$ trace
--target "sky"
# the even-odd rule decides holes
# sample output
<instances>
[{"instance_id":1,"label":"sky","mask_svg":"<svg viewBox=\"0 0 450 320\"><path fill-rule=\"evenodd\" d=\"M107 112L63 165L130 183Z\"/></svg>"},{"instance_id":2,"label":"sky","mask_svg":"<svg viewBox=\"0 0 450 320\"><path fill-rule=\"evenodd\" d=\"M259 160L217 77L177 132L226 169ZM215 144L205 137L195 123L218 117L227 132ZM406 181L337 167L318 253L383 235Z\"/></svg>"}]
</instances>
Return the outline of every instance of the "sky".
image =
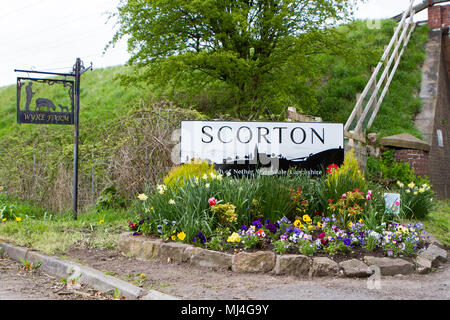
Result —
<instances>
[{"instance_id":1,"label":"sky","mask_svg":"<svg viewBox=\"0 0 450 320\"><path fill-rule=\"evenodd\" d=\"M93 69L125 64L131 55L127 51L126 39L124 39L103 54L105 47L118 29L114 19L108 20L109 13L115 12L120 0L0 0L0 87L16 83L16 77L28 75L14 72L15 69L70 73L77 58L81 58L87 68L92 61ZM360 5L354 18L363 19L378 19L392 17L406 10L411 0L366 0L365 4ZM417 19L426 21L427 15L425 10ZM415 0L414 5L423 1Z\"/></svg>"}]
</instances>

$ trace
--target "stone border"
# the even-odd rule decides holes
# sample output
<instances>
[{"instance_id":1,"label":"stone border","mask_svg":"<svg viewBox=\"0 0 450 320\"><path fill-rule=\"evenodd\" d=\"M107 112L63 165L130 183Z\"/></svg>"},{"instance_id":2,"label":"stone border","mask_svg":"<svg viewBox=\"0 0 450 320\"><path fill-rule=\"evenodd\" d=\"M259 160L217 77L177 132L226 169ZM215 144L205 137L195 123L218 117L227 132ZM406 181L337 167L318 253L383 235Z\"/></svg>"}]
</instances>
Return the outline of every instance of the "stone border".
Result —
<instances>
[{"instance_id":1,"label":"stone border","mask_svg":"<svg viewBox=\"0 0 450 320\"><path fill-rule=\"evenodd\" d=\"M399 274L405 275L414 273L425 274L430 272L442 263L447 263L447 251L432 244L412 262L399 258L365 256L363 261L352 259L338 263L327 257L311 257L291 254L279 255L271 251L243 252L232 254L209 250L182 243L166 243L160 239L156 240L149 239L142 236L134 236L130 233L124 233L119 237L118 246L119 250L140 259L148 260L157 259L187 263L193 266L230 269L234 272L269 273L277 275L287 275L316 277L329 276L352 277L369 277L373 272L373 266L376 266L382 276L391 276Z\"/></svg>"}]
</instances>

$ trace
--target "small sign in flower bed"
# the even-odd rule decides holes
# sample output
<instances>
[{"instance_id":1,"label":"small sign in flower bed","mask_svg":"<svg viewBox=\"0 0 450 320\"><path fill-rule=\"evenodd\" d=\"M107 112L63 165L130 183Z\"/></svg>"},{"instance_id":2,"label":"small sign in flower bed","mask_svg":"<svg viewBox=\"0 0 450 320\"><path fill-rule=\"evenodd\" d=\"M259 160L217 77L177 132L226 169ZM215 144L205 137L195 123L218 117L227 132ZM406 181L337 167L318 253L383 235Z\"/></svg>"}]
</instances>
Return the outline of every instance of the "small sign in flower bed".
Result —
<instances>
[{"instance_id":1,"label":"small sign in flower bed","mask_svg":"<svg viewBox=\"0 0 450 320\"><path fill-rule=\"evenodd\" d=\"M336 263L352 260L362 261L368 256L383 258L388 257L400 257L410 261L427 248L426 235L422 224L411 219L415 204L422 209L426 206L431 207L432 192L426 183L419 187L409 183L410 189L404 190L406 184L399 182L397 191L400 195L413 194L413 198L404 197L392 205L399 208L386 207L384 193L392 190L383 190L376 186L369 186L360 171L351 152L340 167L329 168L323 176L314 179L302 174L244 177L238 178L219 174L206 163L191 163L174 169L161 184L138 196L142 206L135 218L128 226L134 236L160 239L162 244L188 243L193 248L224 253L234 257L247 253L265 252L274 257L273 264L279 263L276 257L298 255L312 259L327 258ZM409 222L401 223L403 218L409 218Z\"/></svg>"}]
</instances>

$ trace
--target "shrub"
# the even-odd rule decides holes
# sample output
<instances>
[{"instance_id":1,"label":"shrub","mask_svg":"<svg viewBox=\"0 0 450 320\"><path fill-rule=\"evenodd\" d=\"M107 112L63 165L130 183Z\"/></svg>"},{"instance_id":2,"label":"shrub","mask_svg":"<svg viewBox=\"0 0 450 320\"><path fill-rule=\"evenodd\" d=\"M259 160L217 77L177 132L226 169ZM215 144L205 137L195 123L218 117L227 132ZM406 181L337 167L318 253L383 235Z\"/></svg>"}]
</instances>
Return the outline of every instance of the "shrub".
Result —
<instances>
[{"instance_id":1,"label":"shrub","mask_svg":"<svg viewBox=\"0 0 450 320\"><path fill-rule=\"evenodd\" d=\"M427 180L416 176L413 168L411 168L409 163L397 162L394 156L395 150L386 150L380 158L368 157L367 162L367 172L368 176L373 182L384 186L385 187L390 187L398 181L411 181L417 183L424 183L428 182Z\"/></svg>"},{"instance_id":2,"label":"shrub","mask_svg":"<svg viewBox=\"0 0 450 320\"><path fill-rule=\"evenodd\" d=\"M185 183L185 182L191 178L202 178L205 180L209 180L213 177L217 175L217 173L214 169L214 165L207 162L205 161L193 160L189 163L183 164L172 169L169 173L164 179L164 182L166 186L171 188L176 187L182 187Z\"/></svg>"},{"instance_id":3,"label":"shrub","mask_svg":"<svg viewBox=\"0 0 450 320\"><path fill-rule=\"evenodd\" d=\"M329 173L326 180L324 180L322 187L322 201L326 203L329 200L334 200L341 199L342 195L349 191L357 189L360 192L366 192L367 190L366 182L364 176L359 169L357 160L354 155L354 150L352 149L345 157L343 165L339 168Z\"/></svg>"},{"instance_id":4,"label":"shrub","mask_svg":"<svg viewBox=\"0 0 450 320\"><path fill-rule=\"evenodd\" d=\"M400 214L403 218L410 219L414 218L419 219L425 218L434 208L433 197L432 199L434 193L431 189L430 185L426 183L418 186L413 181L406 185L399 181L398 183L401 200L400 210Z\"/></svg>"}]
</instances>

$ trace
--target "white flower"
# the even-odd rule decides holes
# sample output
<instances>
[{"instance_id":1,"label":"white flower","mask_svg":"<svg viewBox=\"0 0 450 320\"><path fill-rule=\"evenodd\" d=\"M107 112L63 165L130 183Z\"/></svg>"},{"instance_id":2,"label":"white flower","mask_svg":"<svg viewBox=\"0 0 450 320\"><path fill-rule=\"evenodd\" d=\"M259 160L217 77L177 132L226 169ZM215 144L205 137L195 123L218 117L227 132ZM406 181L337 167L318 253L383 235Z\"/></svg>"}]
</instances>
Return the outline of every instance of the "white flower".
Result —
<instances>
[{"instance_id":1,"label":"white flower","mask_svg":"<svg viewBox=\"0 0 450 320\"><path fill-rule=\"evenodd\" d=\"M207 180L208 178L207 174L204 174L202 177L202 179Z\"/></svg>"},{"instance_id":2,"label":"white flower","mask_svg":"<svg viewBox=\"0 0 450 320\"><path fill-rule=\"evenodd\" d=\"M157 187L156 187L158 191L160 194L164 194L167 189L168 188L164 185L157 185Z\"/></svg>"},{"instance_id":3,"label":"white flower","mask_svg":"<svg viewBox=\"0 0 450 320\"><path fill-rule=\"evenodd\" d=\"M168 203L172 205L176 204L174 203L176 202L172 199L170 199Z\"/></svg>"},{"instance_id":4,"label":"white flower","mask_svg":"<svg viewBox=\"0 0 450 320\"><path fill-rule=\"evenodd\" d=\"M208 189L210 186L210 184L208 183L204 185L206 186L205 187Z\"/></svg>"},{"instance_id":5,"label":"white flower","mask_svg":"<svg viewBox=\"0 0 450 320\"><path fill-rule=\"evenodd\" d=\"M138 195L138 199L142 201L146 201L148 198L148 196L147 196L143 193Z\"/></svg>"},{"instance_id":6,"label":"white flower","mask_svg":"<svg viewBox=\"0 0 450 320\"><path fill-rule=\"evenodd\" d=\"M231 172L229 170L226 174L227 177L230 177L231 176Z\"/></svg>"}]
</instances>

